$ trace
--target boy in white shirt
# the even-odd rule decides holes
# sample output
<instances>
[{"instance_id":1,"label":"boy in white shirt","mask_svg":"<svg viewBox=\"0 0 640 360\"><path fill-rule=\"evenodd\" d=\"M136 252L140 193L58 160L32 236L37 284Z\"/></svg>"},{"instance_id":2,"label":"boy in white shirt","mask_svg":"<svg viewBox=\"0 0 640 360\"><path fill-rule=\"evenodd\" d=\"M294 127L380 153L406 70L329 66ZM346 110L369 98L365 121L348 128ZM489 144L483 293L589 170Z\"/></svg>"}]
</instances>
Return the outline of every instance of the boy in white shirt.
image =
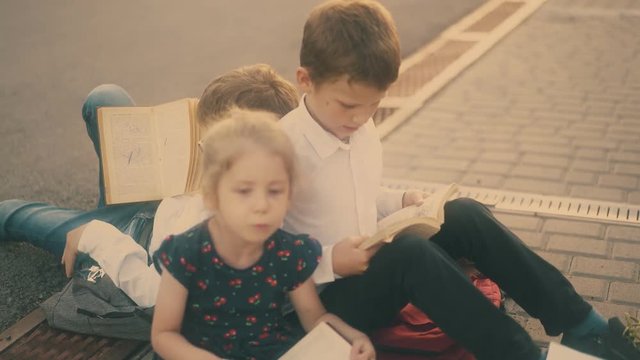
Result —
<instances>
[{"instance_id":1,"label":"boy in white shirt","mask_svg":"<svg viewBox=\"0 0 640 360\"><path fill-rule=\"evenodd\" d=\"M515 321L495 307L475 288L456 265L455 259L466 258L474 262L479 270L496 282L530 314L540 320L550 336L564 333L563 342L580 350L603 356L610 356L611 335L606 321L583 300L559 271L531 251L481 204L469 199L454 200L445 205L445 222L440 232L429 240L415 236L403 236L386 245L370 250L359 250L358 244L376 231L377 218L404 207L421 201L425 195L418 192L395 193L380 188L382 169L382 147L371 118L391 83L397 79L400 62L399 41L391 16L380 4L370 1L334 0L321 5L313 10L305 24L296 79L304 94L299 106L280 121L294 143L303 179L285 220L284 229L296 233L309 233L323 243L323 258L314 276L317 283L325 283L321 296L326 308L365 333L388 324L409 301L421 309L450 336L481 360L537 360L545 357L526 332Z\"/></svg>"}]
</instances>

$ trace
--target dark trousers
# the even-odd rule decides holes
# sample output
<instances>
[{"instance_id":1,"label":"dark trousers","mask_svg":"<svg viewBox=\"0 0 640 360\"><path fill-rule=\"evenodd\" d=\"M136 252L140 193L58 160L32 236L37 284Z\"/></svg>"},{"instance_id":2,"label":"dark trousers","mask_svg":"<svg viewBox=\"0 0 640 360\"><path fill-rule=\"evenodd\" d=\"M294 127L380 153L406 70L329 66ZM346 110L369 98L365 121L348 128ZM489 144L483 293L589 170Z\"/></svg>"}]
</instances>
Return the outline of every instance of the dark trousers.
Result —
<instances>
[{"instance_id":1,"label":"dark trousers","mask_svg":"<svg viewBox=\"0 0 640 360\"><path fill-rule=\"evenodd\" d=\"M508 229L497 221L485 206L471 199L456 199L445 205L445 222L439 232L428 241L416 236L403 236L384 246L374 255L366 272L362 275L341 279L329 285L320 295L328 311L339 316L353 326L367 332L387 325L409 301L418 307L439 325L448 335L474 354L480 360L519 360L538 359L539 351L526 331L513 320L490 303L481 292L476 289L454 260L464 257L474 262L479 270L494 281L525 310L532 316L540 319L548 335L556 335L578 324L591 311L591 306L576 293L572 286L560 272L532 251Z\"/></svg>"}]
</instances>

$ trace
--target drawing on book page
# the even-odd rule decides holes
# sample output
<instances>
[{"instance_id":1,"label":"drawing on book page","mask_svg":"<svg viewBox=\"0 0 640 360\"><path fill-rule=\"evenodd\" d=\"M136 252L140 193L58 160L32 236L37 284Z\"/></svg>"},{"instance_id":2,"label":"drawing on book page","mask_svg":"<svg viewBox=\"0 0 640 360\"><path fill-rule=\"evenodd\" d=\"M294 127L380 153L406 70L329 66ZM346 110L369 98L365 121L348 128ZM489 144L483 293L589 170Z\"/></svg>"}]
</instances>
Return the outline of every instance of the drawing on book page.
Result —
<instances>
[{"instance_id":1,"label":"drawing on book page","mask_svg":"<svg viewBox=\"0 0 640 360\"><path fill-rule=\"evenodd\" d=\"M158 156L154 136L154 132L149 113L113 114L108 126L108 134L111 142L110 169L111 195L125 198L132 196L152 197L161 191L158 185L159 170L157 163Z\"/></svg>"}]
</instances>

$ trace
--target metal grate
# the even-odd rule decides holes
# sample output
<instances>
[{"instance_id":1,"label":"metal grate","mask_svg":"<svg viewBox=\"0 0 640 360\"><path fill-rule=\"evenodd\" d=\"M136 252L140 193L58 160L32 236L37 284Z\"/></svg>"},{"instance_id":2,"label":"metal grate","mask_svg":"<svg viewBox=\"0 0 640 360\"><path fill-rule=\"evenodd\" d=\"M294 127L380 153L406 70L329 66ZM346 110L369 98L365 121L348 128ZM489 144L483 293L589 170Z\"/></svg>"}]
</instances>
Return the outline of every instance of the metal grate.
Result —
<instances>
[{"instance_id":1,"label":"metal grate","mask_svg":"<svg viewBox=\"0 0 640 360\"><path fill-rule=\"evenodd\" d=\"M396 110L396 108L386 107L380 107L373 116L373 120L376 125L380 123L385 119L393 114Z\"/></svg>"},{"instance_id":2,"label":"metal grate","mask_svg":"<svg viewBox=\"0 0 640 360\"><path fill-rule=\"evenodd\" d=\"M397 82L393 84L389 90L388 95L402 97L410 96L427 84L436 76L473 46L477 42L473 41L449 40L440 47L420 61L409 68L401 74Z\"/></svg>"},{"instance_id":3,"label":"metal grate","mask_svg":"<svg viewBox=\"0 0 640 360\"><path fill-rule=\"evenodd\" d=\"M492 206L501 210L532 213L566 217L576 217L588 220L610 222L619 222L640 225L640 206L621 203L607 202L595 200L570 198L528 193L507 191L473 187L459 186L459 192L455 194L454 198L466 197L474 199L488 206ZM431 193L444 184L391 179L384 179L383 185L397 189L416 189Z\"/></svg>"},{"instance_id":4,"label":"metal grate","mask_svg":"<svg viewBox=\"0 0 640 360\"><path fill-rule=\"evenodd\" d=\"M148 343L142 341L105 338L74 333L50 328L46 322L42 322L29 332L18 339L0 354L0 358L9 360L18 359L50 360L77 359L93 359L114 360L129 359L144 352L148 352Z\"/></svg>"},{"instance_id":5,"label":"metal grate","mask_svg":"<svg viewBox=\"0 0 640 360\"><path fill-rule=\"evenodd\" d=\"M490 32L524 5L524 2L505 1L499 5L465 30L468 32Z\"/></svg>"}]
</instances>

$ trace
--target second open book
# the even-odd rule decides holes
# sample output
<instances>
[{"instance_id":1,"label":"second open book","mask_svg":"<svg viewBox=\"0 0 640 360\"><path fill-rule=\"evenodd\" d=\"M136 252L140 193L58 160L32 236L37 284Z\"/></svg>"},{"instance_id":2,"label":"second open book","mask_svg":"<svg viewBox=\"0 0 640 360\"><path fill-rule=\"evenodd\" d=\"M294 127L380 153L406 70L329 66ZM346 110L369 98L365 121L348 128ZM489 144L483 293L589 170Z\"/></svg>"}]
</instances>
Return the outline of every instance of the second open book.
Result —
<instances>
[{"instance_id":1,"label":"second open book","mask_svg":"<svg viewBox=\"0 0 640 360\"><path fill-rule=\"evenodd\" d=\"M110 204L156 200L192 191L197 185L198 177L198 159L200 152L197 145L200 135L195 111L197 99L183 99L151 107L103 107L98 110L98 124L100 139L103 176L105 187L106 204Z\"/></svg>"},{"instance_id":2,"label":"second open book","mask_svg":"<svg viewBox=\"0 0 640 360\"><path fill-rule=\"evenodd\" d=\"M426 238L430 237L439 231L444 221L444 205L458 190L457 185L452 183L439 189L427 197L420 206L409 206L397 211L382 219L378 223L378 231L359 245L364 250L382 242L391 242L398 234L409 233L417 234Z\"/></svg>"}]
</instances>

